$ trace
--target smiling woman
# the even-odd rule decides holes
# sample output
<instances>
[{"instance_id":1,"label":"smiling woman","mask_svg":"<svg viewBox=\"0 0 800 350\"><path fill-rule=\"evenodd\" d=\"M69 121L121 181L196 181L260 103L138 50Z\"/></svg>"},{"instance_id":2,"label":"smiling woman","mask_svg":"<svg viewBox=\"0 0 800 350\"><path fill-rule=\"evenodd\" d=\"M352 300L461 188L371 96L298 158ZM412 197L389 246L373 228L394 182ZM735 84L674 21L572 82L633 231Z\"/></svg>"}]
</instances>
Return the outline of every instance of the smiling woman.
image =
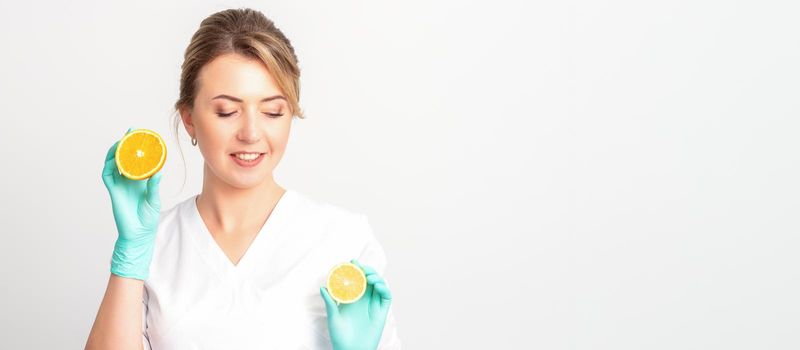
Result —
<instances>
[{"instance_id":1,"label":"smiling woman","mask_svg":"<svg viewBox=\"0 0 800 350\"><path fill-rule=\"evenodd\" d=\"M220 118L241 116L245 113L259 111L271 119L285 119L280 129L272 128L274 141L278 141L291 127L291 119L281 117L288 116L306 119L299 104L300 92L300 71L296 54L291 43L277 26L260 12L249 9L231 9L214 14L202 21L185 51L180 80L179 99L175 102L174 124L176 139L179 133L178 128L182 120L192 140L192 144L199 146L203 155L214 140L200 130L199 136L195 131L193 120L202 124L202 118L191 118L213 113ZM260 163L267 150L248 150L236 150L226 154L243 153L257 153L256 163L244 162L253 159L233 157L235 163L247 169ZM276 149L268 155L272 159L270 173L282 155L282 149ZM267 96L258 96L266 85L273 94ZM182 149L178 143L181 158L185 161ZM210 126L218 130L220 126Z\"/></svg>"},{"instance_id":2,"label":"smiling woman","mask_svg":"<svg viewBox=\"0 0 800 350\"><path fill-rule=\"evenodd\" d=\"M213 14L202 22L186 51L176 109L181 123L204 158L202 191L161 212L158 190L159 176L145 187L118 179L114 172L104 170L104 181L112 195L112 203L120 237L114 251L109 285L86 348L225 349L265 348L270 349L400 349L400 343L391 309L392 297L387 282L382 276L386 263L385 252L372 233L365 215L313 199L300 192L281 187L272 175L285 152L294 118L304 118L299 106L299 70L293 48L283 34L262 13L248 9L232 9ZM325 283L328 270L344 261L351 261L365 284L357 296L340 305L341 289ZM117 191L128 196L115 200ZM139 217L142 211L148 214L145 221ZM139 205L146 196L148 205Z\"/></svg>"},{"instance_id":3,"label":"smiling woman","mask_svg":"<svg viewBox=\"0 0 800 350\"><path fill-rule=\"evenodd\" d=\"M195 95L192 106L182 106L179 110L184 127L200 150L205 161L204 174L205 181L213 181L239 189L252 188L258 186L277 188L271 183L273 171L281 160L287 146L294 110L291 97L282 90L275 76L261 60L236 53L225 52L208 61L198 72ZM201 197L201 203L206 199Z\"/></svg>"}]
</instances>

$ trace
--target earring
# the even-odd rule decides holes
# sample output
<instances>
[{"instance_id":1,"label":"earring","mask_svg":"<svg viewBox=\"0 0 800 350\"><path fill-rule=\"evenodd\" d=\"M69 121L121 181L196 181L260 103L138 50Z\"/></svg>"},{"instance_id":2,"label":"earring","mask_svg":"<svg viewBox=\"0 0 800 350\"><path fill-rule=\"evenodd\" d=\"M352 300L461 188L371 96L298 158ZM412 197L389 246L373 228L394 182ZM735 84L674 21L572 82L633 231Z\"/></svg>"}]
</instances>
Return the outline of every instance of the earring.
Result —
<instances>
[{"instance_id":1,"label":"earring","mask_svg":"<svg viewBox=\"0 0 800 350\"><path fill-rule=\"evenodd\" d=\"M197 141L196 138L192 137L192 138L191 142L193 146L196 146L197 145Z\"/></svg>"}]
</instances>

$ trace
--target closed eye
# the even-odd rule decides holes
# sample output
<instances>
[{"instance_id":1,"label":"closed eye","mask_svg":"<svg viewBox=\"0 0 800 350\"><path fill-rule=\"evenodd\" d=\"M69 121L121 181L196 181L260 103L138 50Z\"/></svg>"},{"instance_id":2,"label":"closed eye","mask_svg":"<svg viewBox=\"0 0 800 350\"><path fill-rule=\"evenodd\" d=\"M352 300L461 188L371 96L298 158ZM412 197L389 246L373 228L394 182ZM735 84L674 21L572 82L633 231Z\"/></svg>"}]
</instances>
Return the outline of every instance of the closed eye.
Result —
<instances>
[{"instance_id":1,"label":"closed eye","mask_svg":"<svg viewBox=\"0 0 800 350\"><path fill-rule=\"evenodd\" d=\"M265 113L267 112L263 113L271 118L278 118L284 115L280 113ZM227 113L216 113L221 117L228 117L237 112L235 111Z\"/></svg>"}]
</instances>

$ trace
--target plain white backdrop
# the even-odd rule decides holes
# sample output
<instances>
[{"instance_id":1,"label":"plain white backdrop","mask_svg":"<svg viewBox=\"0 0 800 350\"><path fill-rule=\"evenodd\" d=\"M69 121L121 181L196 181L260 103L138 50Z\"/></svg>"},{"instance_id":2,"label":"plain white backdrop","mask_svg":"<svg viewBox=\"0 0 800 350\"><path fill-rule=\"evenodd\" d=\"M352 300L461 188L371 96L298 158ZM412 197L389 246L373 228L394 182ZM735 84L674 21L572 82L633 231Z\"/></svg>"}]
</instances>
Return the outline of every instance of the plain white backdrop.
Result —
<instances>
[{"instance_id":1,"label":"plain white backdrop","mask_svg":"<svg viewBox=\"0 0 800 350\"><path fill-rule=\"evenodd\" d=\"M181 126L178 141L171 125L183 52L202 18L230 7L252 7L273 19L295 46L301 69L301 103L309 118L294 121L288 149L275 174L279 184L367 215L387 255L399 333L408 349L800 349L800 220L800 120L800 7L793 1L461 1L243 1L119 2L100 1L2 2L0 6L0 98L1 220L0 347L11 349L82 349L105 290L116 231L108 195L100 176L106 151L129 127L154 129L167 139L169 151L161 192L165 209L200 191L203 160ZM178 146L186 156L186 173Z\"/></svg>"}]
</instances>

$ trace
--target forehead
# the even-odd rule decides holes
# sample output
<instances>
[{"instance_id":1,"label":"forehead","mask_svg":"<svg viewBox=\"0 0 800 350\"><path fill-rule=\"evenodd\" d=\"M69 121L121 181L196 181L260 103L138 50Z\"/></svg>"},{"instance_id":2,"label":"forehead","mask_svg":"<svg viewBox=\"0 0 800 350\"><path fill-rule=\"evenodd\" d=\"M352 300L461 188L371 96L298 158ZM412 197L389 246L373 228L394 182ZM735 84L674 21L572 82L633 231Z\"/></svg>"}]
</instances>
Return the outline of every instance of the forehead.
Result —
<instances>
[{"instance_id":1,"label":"forehead","mask_svg":"<svg viewBox=\"0 0 800 350\"><path fill-rule=\"evenodd\" d=\"M226 54L217 57L205 65L198 74L200 84L198 94L204 98L210 98L219 94L226 94L238 97L247 101L258 101L265 97L282 94L274 78L261 61L236 54Z\"/></svg>"}]
</instances>

